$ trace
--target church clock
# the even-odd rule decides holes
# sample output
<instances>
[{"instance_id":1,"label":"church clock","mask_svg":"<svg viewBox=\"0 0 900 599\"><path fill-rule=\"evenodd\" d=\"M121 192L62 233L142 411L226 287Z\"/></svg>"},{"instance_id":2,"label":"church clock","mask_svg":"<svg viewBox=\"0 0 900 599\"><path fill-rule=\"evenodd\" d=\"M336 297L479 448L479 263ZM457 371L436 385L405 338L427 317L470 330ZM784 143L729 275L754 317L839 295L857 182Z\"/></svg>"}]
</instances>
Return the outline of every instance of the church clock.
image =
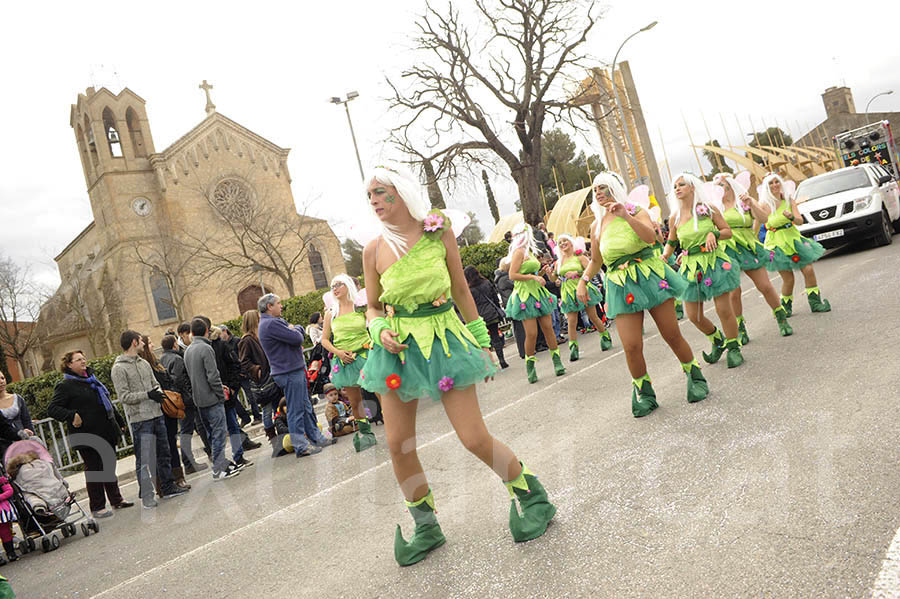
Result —
<instances>
[{"instance_id":1,"label":"church clock","mask_svg":"<svg viewBox=\"0 0 900 599\"><path fill-rule=\"evenodd\" d=\"M139 216L146 216L150 214L151 210L151 203L147 198L139 197L133 200L132 205L133 211Z\"/></svg>"}]
</instances>

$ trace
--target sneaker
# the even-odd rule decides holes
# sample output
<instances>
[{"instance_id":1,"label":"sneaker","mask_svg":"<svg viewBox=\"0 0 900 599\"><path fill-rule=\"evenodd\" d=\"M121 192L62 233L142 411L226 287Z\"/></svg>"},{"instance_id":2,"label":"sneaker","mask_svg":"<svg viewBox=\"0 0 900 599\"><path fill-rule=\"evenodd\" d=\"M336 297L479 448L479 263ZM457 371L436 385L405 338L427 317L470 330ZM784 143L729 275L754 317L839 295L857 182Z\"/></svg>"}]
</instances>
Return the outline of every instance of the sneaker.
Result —
<instances>
[{"instance_id":1,"label":"sneaker","mask_svg":"<svg viewBox=\"0 0 900 599\"><path fill-rule=\"evenodd\" d=\"M188 489L187 489L174 485L162 494L162 499L168 499L172 498L188 493Z\"/></svg>"},{"instance_id":2,"label":"sneaker","mask_svg":"<svg viewBox=\"0 0 900 599\"><path fill-rule=\"evenodd\" d=\"M263 423L262 419L258 417L255 417L252 422L251 425L259 425Z\"/></svg>"},{"instance_id":3,"label":"sneaker","mask_svg":"<svg viewBox=\"0 0 900 599\"><path fill-rule=\"evenodd\" d=\"M103 510L93 511L91 515L95 518L105 518L113 516L113 512L108 509L101 509Z\"/></svg>"},{"instance_id":4,"label":"sneaker","mask_svg":"<svg viewBox=\"0 0 900 599\"><path fill-rule=\"evenodd\" d=\"M158 502L152 498L142 499L141 503L144 509L152 509L158 507Z\"/></svg>"},{"instance_id":5,"label":"sneaker","mask_svg":"<svg viewBox=\"0 0 900 599\"><path fill-rule=\"evenodd\" d=\"M305 457L316 454L321 453L322 448L314 445L309 445L306 450L297 453L295 457L300 458Z\"/></svg>"},{"instance_id":6,"label":"sneaker","mask_svg":"<svg viewBox=\"0 0 900 599\"><path fill-rule=\"evenodd\" d=\"M238 469L242 469L253 465L253 462L244 458L242 455L238 460L233 463Z\"/></svg>"},{"instance_id":7,"label":"sneaker","mask_svg":"<svg viewBox=\"0 0 900 599\"><path fill-rule=\"evenodd\" d=\"M237 475L240 473L240 469L233 464L229 464L224 471L213 471L212 477L214 481L223 480Z\"/></svg>"}]
</instances>

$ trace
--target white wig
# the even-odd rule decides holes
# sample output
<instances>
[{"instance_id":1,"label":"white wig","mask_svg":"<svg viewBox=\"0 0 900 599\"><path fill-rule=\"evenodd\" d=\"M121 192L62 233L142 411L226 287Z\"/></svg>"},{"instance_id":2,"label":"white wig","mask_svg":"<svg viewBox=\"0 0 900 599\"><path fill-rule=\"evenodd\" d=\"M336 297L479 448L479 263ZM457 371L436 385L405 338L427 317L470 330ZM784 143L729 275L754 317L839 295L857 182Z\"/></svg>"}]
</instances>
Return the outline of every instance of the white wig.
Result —
<instances>
[{"instance_id":1,"label":"white wig","mask_svg":"<svg viewBox=\"0 0 900 599\"><path fill-rule=\"evenodd\" d=\"M727 173L718 173L713 177L713 182L716 183L723 180L729 186L734 195L736 209L743 214L749 212L744 210L743 203L739 200L740 196L748 192L746 188L732 176Z\"/></svg>"},{"instance_id":2,"label":"white wig","mask_svg":"<svg viewBox=\"0 0 900 599\"><path fill-rule=\"evenodd\" d=\"M759 188L759 200L769 205L769 206L773 212L777 211L778 207L784 199L790 199L786 194L785 182L779 174L771 173L764 178ZM771 181L776 179L781 183L783 199L777 198L773 196L769 188L769 185Z\"/></svg>"},{"instance_id":3,"label":"white wig","mask_svg":"<svg viewBox=\"0 0 900 599\"><path fill-rule=\"evenodd\" d=\"M355 307L357 303L359 291L355 282L348 274L339 274L332 279L331 286L333 287L335 283L342 283L347 290L348 298ZM328 307L333 319L339 317L340 307L340 303L334 300L333 304Z\"/></svg>"},{"instance_id":4,"label":"white wig","mask_svg":"<svg viewBox=\"0 0 900 599\"><path fill-rule=\"evenodd\" d=\"M566 233L562 233L557 238L557 244L554 250L556 257L556 271L558 275L563 264L562 255L562 251L560 246L562 241L568 241L573 247L573 252L574 252L576 240L573 236Z\"/></svg>"},{"instance_id":5,"label":"white wig","mask_svg":"<svg viewBox=\"0 0 900 599\"><path fill-rule=\"evenodd\" d=\"M599 185L605 185L610 189L610 193L613 199L617 202L624 205L627 201L627 194L624 182L619 174L612 171L603 171L596 175L592 182L592 194ZM590 205L595 217L596 222L600 223L605 215L606 211L597 201L595 195L592 196Z\"/></svg>"},{"instance_id":6,"label":"white wig","mask_svg":"<svg viewBox=\"0 0 900 599\"><path fill-rule=\"evenodd\" d=\"M526 257L531 256L537 257L539 254L536 241L534 237L532 227L526 223L521 223L512 228L512 240L509 246L508 256L510 259L515 251L520 248L524 250Z\"/></svg>"},{"instance_id":7,"label":"white wig","mask_svg":"<svg viewBox=\"0 0 900 599\"><path fill-rule=\"evenodd\" d=\"M712 200L704 186L704 182L694 175L686 172L682 172L673 178L670 192L667 199L673 224L674 223L676 227L680 219L681 202L675 194L675 185L679 179L683 179L687 184L693 188L693 202L691 210L692 218L696 213L696 209L698 205L704 205L711 210L714 208L718 209L716 202ZM698 227L698 223L696 218L694 218L694 230L697 231Z\"/></svg>"},{"instance_id":8,"label":"white wig","mask_svg":"<svg viewBox=\"0 0 900 599\"><path fill-rule=\"evenodd\" d=\"M391 164L383 166L376 166L367 181L375 180L383 184L395 187L401 199L414 219L420 222L424 220L431 207L426 195L422 191L422 185L410 170L400 165ZM384 229L383 237L398 258L409 249L406 242L388 223L382 223Z\"/></svg>"}]
</instances>

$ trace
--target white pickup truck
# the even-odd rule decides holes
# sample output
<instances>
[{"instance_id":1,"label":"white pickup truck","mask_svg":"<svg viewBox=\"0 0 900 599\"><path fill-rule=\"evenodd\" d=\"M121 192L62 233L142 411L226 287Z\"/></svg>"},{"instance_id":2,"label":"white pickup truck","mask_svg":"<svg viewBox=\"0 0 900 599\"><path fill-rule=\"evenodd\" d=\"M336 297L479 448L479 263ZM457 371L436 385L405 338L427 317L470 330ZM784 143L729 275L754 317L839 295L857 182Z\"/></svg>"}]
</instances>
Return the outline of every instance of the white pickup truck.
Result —
<instances>
[{"instance_id":1,"label":"white pickup truck","mask_svg":"<svg viewBox=\"0 0 900 599\"><path fill-rule=\"evenodd\" d=\"M892 175L878 163L867 163L861 165L848 167L806 179L799 184L795 193L800 211L805 222L797 228L806 236L811 237L828 248L873 238L877 246L886 245L892 243L892 232L900 232L900 188Z\"/></svg>"}]
</instances>

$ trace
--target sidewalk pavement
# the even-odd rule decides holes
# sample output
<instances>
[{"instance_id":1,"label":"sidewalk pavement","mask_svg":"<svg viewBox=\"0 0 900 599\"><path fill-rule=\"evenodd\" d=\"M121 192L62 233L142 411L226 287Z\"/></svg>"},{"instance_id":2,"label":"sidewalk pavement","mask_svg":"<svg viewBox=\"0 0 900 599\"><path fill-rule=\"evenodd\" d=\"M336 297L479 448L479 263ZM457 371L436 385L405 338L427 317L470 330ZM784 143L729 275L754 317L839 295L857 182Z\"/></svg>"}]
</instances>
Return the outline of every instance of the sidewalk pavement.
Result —
<instances>
[{"instance_id":1,"label":"sidewalk pavement","mask_svg":"<svg viewBox=\"0 0 900 599\"><path fill-rule=\"evenodd\" d=\"M121 486L136 480L135 456L132 454L117 460L116 471L118 481ZM87 498L84 470L64 475L70 491L74 493L78 500ZM197 463L209 463L199 437L195 436L192 443L193 454ZM262 424L244 426L243 429L251 439L265 438ZM323 398L313 407L319 422L323 422L325 402ZM260 441L265 445L269 444L264 441Z\"/></svg>"}]
</instances>

